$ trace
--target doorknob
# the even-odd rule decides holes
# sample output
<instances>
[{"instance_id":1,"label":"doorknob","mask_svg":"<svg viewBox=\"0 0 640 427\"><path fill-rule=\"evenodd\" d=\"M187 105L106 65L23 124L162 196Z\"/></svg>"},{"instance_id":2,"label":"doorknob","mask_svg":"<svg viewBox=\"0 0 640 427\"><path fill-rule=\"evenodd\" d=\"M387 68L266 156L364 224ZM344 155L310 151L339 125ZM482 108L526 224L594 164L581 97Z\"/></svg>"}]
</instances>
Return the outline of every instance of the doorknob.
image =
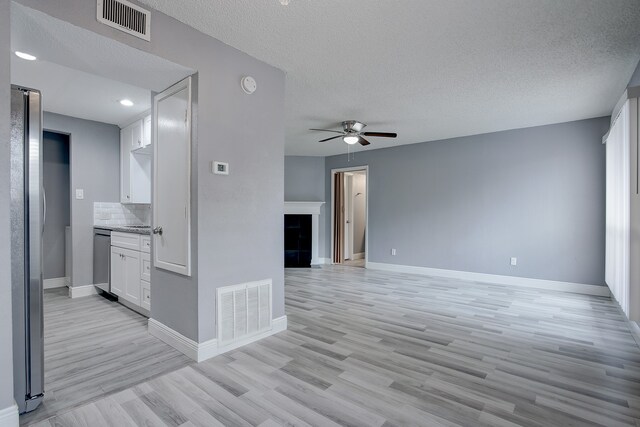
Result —
<instances>
[{"instance_id":1,"label":"doorknob","mask_svg":"<svg viewBox=\"0 0 640 427\"><path fill-rule=\"evenodd\" d=\"M157 234L161 236L163 234L163 230L161 226L160 226L153 228L153 234Z\"/></svg>"}]
</instances>

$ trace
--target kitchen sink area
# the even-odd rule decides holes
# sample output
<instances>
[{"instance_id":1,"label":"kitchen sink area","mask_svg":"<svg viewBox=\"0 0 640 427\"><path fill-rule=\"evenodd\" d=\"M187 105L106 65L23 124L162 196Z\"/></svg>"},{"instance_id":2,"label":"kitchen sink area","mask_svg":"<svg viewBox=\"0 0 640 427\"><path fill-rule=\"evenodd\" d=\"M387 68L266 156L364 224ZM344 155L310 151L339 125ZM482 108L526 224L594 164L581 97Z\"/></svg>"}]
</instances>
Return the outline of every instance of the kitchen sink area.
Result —
<instances>
[{"instance_id":1,"label":"kitchen sink area","mask_svg":"<svg viewBox=\"0 0 640 427\"><path fill-rule=\"evenodd\" d=\"M111 203L94 203L94 249L93 253L94 271L94 284L101 294L111 299L115 299L121 304L149 318L151 309L151 245L150 208L150 204Z\"/></svg>"}]
</instances>

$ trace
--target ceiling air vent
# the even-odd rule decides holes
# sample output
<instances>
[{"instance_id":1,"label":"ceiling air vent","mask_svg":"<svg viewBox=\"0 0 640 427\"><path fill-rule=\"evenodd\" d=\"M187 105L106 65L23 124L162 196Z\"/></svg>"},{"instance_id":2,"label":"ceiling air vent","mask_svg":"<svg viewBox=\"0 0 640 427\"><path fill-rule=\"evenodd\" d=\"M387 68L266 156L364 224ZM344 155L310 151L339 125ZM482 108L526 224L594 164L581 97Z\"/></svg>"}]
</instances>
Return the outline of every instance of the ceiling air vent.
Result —
<instances>
[{"instance_id":1,"label":"ceiling air vent","mask_svg":"<svg viewBox=\"0 0 640 427\"><path fill-rule=\"evenodd\" d=\"M102 23L148 41L150 40L150 11L144 9L125 0L97 0L97 20Z\"/></svg>"}]
</instances>

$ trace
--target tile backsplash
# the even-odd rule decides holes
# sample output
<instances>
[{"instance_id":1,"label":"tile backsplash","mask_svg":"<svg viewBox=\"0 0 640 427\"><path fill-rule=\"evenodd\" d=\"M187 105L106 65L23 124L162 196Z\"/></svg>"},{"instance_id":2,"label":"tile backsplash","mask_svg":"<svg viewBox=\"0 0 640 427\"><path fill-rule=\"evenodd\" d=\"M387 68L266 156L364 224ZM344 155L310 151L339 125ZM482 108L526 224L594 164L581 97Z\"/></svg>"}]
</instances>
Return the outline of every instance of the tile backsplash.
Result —
<instances>
[{"instance_id":1,"label":"tile backsplash","mask_svg":"<svg viewBox=\"0 0 640 427\"><path fill-rule=\"evenodd\" d=\"M150 216L151 210L149 204L126 204L116 203L94 202L94 226L112 226L135 225L150 225Z\"/></svg>"}]
</instances>

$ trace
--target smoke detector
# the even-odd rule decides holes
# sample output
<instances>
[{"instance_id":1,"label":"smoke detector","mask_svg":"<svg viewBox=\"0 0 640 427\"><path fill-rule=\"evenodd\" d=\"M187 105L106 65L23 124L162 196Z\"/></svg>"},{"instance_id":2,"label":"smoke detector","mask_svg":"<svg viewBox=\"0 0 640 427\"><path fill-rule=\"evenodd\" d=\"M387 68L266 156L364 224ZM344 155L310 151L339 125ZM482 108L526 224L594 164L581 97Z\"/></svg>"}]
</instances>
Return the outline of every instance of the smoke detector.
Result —
<instances>
[{"instance_id":1,"label":"smoke detector","mask_svg":"<svg viewBox=\"0 0 640 427\"><path fill-rule=\"evenodd\" d=\"M255 79L250 76L246 76L241 79L241 86L244 92L248 94L251 94L255 92L257 88L257 84Z\"/></svg>"}]
</instances>

